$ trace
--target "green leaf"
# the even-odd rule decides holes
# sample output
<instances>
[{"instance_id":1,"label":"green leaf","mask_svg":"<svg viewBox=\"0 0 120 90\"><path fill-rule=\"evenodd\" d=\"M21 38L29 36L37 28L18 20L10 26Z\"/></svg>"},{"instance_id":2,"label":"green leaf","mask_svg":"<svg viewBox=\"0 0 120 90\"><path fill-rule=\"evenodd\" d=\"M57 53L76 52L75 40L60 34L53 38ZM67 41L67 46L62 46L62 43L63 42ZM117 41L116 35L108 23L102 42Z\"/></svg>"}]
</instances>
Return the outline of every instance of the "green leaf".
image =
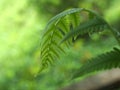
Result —
<instances>
[{"instance_id":1,"label":"green leaf","mask_svg":"<svg viewBox=\"0 0 120 90\"><path fill-rule=\"evenodd\" d=\"M115 68L119 67L120 69L120 50L116 48L113 49L115 50L105 53L106 54L102 54L98 56L97 57L90 60L87 60L89 61L85 63L81 68L76 71L76 74L75 72L72 78L76 78L87 74L91 72L103 70L114 68Z\"/></svg>"},{"instance_id":2,"label":"green leaf","mask_svg":"<svg viewBox=\"0 0 120 90\"><path fill-rule=\"evenodd\" d=\"M86 23L80 24L79 26L75 28L75 29L67 33L60 43L64 42L64 41L68 40L70 38L78 34L81 34L82 35L82 34L89 33L89 32L98 32L101 31L101 29L99 29L100 27L107 26L107 23L104 22L105 22L98 19L97 17L89 20L89 21L85 22ZM99 28L96 28L96 27L99 27ZM104 30L103 28L102 30ZM93 29L93 28L95 28ZM96 29L95 29L96 28Z\"/></svg>"},{"instance_id":3,"label":"green leaf","mask_svg":"<svg viewBox=\"0 0 120 90\"><path fill-rule=\"evenodd\" d=\"M112 32L118 41L120 41L119 40L116 35L117 35L116 31L114 31L114 29L110 27L106 21L100 16L95 12L94 11L82 8L75 8L71 9L64 11L57 15L52 18L48 23L45 28L42 36L41 47L41 62L40 60L41 68L43 68L39 70L43 70L44 66L46 67L51 63L57 59L61 58L60 57L60 54L65 52L64 49L64 48L68 46L68 47L73 43L72 41L74 40L77 35L82 35L86 33L90 33L97 32L104 30L105 27L109 28ZM80 12L84 12L83 11L88 13L89 17L89 19L85 22L81 24L80 21ZM60 42L60 41L62 42L67 41L61 45Z\"/></svg>"}]
</instances>

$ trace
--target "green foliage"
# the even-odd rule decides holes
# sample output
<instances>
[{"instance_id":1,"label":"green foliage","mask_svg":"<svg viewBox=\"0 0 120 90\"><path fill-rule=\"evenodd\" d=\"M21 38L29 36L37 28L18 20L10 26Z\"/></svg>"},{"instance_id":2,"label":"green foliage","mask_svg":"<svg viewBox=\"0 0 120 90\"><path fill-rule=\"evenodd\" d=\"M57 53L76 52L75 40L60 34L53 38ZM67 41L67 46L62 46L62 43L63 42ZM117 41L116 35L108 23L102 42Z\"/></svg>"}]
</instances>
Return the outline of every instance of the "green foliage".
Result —
<instances>
[{"instance_id":1,"label":"green foliage","mask_svg":"<svg viewBox=\"0 0 120 90\"><path fill-rule=\"evenodd\" d=\"M87 33L97 33L107 29L110 30L118 42L119 43L120 43L119 34L119 32L111 27L101 16L94 12L94 11L82 8L74 8L69 10L68 10L61 13L52 18L48 23L43 34L41 45L41 67L40 71L45 68L54 61L59 58L62 52L66 52L64 50L65 45L66 46L72 45L70 44L74 42L72 41L77 39L75 38L80 35L83 35ZM120 67L120 53L119 49L113 49L115 50L101 55L95 58L94 58L89 62L88 62L81 67L77 72L74 77L76 77L84 75L90 72L106 69ZM79 21L80 17L80 13L82 13L83 12L87 12L88 18L88 19L83 22L81 22ZM63 43L62 45L60 44Z\"/></svg>"},{"instance_id":2,"label":"green foliage","mask_svg":"<svg viewBox=\"0 0 120 90\"><path fill-rule=\"evenodd\" d=\"M61 57L60 56L60 52L64 52L65 51L61 48L64 47L59 45L60 40L64 37L65 33L67 33L68 32L70 28L69 26L71 23L71 22L71 21L68 19L73 18L74 22L73 21L72 23L74 23L74 28L77 24L76 25L77 20L76 22L76 17L77 15L72 14L74 13L78 14L80 13L76 13L81 11L84 9L70 9L72 10L68 10L61 13L56 16L49 21L46 28L45 27L45 32L43 34L41 46L41 58L42 70L45 67L47 67L49 63L50 63L57 58ZM69 42L68 42L64 44L66 45L67 46ZM69 15L70 13L70 16L68 17L65 15ZM64 19L65 17L65 21Z\"/></svg>"},{"instance_id":3,"label":"green foliage","mask_svg":"<svg viewBox=\"0 0 120 90\"><path fill-rule=\"evenodd\" d=\"M59 53L60 59L55 63L53 67L48 68L42 72L40 73L38 77L35 77L35 76L39 69L40 47L39 42L41 42L42 38L40 39L43 33L41 33L44 27L47 22L46 21L54 15L66 9L73 7L81 7L88 8L92 10L95 10L100 13L109 21L111 22L109 23L116 26L114 27L120 27L119 22L115 22L120 20L119 19L119 0L100 0L98 4L98 0L19 0L0 0L0 90L57 90L71 83L70 81L66 82L74 72L72 71L76 71L89 59L104 52L110 51L111 47L113 47L116 45L116 41L105 31L106 32L95 33L95 39L97 34L97 40L93 41L94 34L92 34L93 32L89 33L92 38L92 43L91 41L86 34L82 36L82 34L81 33L80 37L85 37L85 39L81 39L74 43L70 42L75 40L77 36L73 34L74 38L68 40L62 44L62 48L65 52L65 54L61 54L64 52ZM79 12L78 12L63 16L60 19L55 21L53 24L58 21L60 22L58 24L57 22L57 27L60 32L55 34L59 37L64 38L64 33L66 36L68 32L80 24L85 24L84 22L82 23L82 21L87 21L87 13L83 14ZM65 33L61 32L64 30L65 26L64 25L64 21L66 26L67 27ZM66 49L66 44L68 47L72 44L72 48ZM57 59L51 61L52 65ZM63 39L59 39L59 43ZM74 18L75 19L70 19L70 17ZM102 37L101 34L105 34ZM104 31L102 30L97 30L100 31ZM91 14L90 17L92 18ZM88 40L87 42L85 41Z\"/></svg>"},{"instance_id":4,"label":"green foliage","mask_svg":"<svg viewBox=\"0 0 120 90\"><path fill-rule=\"evenodd\" d=\"M82 76L90 72L102 70L107 69L116 68L120 68L120 50L116 48L114 48L114 50L100 55L92 59L87 62L79 69L77 71L72 78L76 78L77 77Z\"/></svg>"}]
</instances>

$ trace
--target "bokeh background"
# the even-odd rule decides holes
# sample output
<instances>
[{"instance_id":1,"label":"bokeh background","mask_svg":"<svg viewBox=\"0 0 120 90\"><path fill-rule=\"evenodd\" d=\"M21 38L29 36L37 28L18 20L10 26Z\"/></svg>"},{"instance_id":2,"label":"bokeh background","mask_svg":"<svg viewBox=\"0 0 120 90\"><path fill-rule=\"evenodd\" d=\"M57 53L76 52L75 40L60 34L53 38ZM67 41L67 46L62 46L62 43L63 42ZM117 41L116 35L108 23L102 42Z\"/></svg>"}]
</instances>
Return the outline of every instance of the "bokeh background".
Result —
<instances>
[{"instance_id":1,"label":"bokeh background","mask_svg":"<svg viewBox=\"0 0 120 90\"><path fill-rule=\"evenodd\" d=\"M61 54L61 59L56 60L55 64L42 72L38 74L39 69L40 65L40 41L42 40L41 36L46 24L50 18L64 10L71 8L85 8L94 10L104 17L109 23L117 29L120 30L120 0L0 0L0 90L57 90L61 88L71 84L75 82L69 80L70 77L73 72L74 71L82 65L88 59L94 56L111 49L111 47L116 46L117 44L110 32L105 32L101 34L103 35L90 35L91 39L90 40L88 36L83 36L70 48L69 49L65 48L67 53L62 55ZM81 79L84 79L84 77L81 77Z\"/></svg>"}]
</instances>

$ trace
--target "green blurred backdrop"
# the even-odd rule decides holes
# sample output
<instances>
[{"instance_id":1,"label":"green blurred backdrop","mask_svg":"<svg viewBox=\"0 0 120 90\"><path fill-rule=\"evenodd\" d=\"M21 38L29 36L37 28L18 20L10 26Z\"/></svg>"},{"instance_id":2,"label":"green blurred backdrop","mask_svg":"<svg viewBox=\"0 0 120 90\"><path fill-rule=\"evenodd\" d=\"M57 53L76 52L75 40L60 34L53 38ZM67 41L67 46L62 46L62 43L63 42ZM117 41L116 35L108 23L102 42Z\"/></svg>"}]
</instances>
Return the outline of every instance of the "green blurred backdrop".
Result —
<instances>
[{"instance_id":1,"label":"green blurred backdrop","mask_svg":"<svg viewBox=\"0 0 120 90\"><path fill-rule=\"evenodd\" d=\"M92 9L99 13L100 14L111 24L115 27L120 30L120 0L66 0L0 0L0 90L59 90L63 87L72 83L74 82L70 81L69 80L70 76L72 72L78 68L88 59L94 56L106 51L116 44L116 42L114 39L110 38L111 36L109 32L102 33L105 35L99 35L99 37L95 35L92 36L91 40L88 42L85 41L89 39L81 39L72 46L74 47L67 49L65 48L67 52L65 55L61 55L61 60L56 60L55 64L35 77L39 69L40 63L40 41L42 40L41 36L45 26L48 20L55 15L66 9L73 8L81 7L84 8ZM103 40L104 37L104 42Z\"/></svg>"}]
</instances>

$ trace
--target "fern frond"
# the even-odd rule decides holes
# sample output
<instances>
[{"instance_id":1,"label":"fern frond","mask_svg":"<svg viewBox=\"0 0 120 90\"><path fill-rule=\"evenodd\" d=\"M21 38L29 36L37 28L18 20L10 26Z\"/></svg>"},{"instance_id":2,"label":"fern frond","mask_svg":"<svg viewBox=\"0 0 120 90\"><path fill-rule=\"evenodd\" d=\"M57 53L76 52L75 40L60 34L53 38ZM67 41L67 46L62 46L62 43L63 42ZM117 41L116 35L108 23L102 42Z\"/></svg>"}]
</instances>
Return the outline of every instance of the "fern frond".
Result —
<instances>
[{"instance_id":1,"label":"fern frond","mask_svg":"<svg viewBox=\"0 0 120 90\"><path fill-rule=\"evenodd\" d=\"M114 50L98 56L97 57L90 60L87 61L89 62L87 62L79 69L77 71L73 76L72 78L74 78L82 76L87 74L91 72L97 71L110 69L113 68L120 68L120 50L116 48L114 48Z\"/></svg>"},{"instance_id":2,"label":"fern frond","mask_svg":"<svg viewBox=\"0 0 120 90\"><path fill-rule=\"evenodd\" d=\"M71 9L63 12L57 15L50 20L47 25L44 32L42 37L41 48L41 56L40 54L41 58L40 57L41 61L41 63L40 61L42 69L44 68L42 67L47 67L50 63L56 59L58 59L60 57L60 53L66 52L63 49L64 46L60 46L59 43L66 33L68 33L70 29L70 25L74 25L74 27L79 24L79 20L77 19L79 16L78 14L80 13L77 13L83 10L83 8L79 8L75 9L76 8L72 9ZM68 46L70 45L70 41L67 42L63 45Z\"/></svg>"},{"instance_id":3,"label":"fern frond","mask_svg":"<svg viewBox=\"0 0 120 90\"><path fill-rule=\"evenodd\" d=\"M78 35L83 35L81 34L89 33L100 32L104 30L105 28L109 28L108 24L103 20L97 17L96 17L92 19L91 19L88 21L84 23L79 25L78 27L74 28L75 29L66 34L62 41L61 42L61 43L65 41L66 40L67 40L71 37Z\"/></svg>"},{"instance_id":4,"label":"fern frond","mask_svg":"<svg viewBox=\"0 0 120 90\"><path fill-rule=\"evenodd\" d=\"M104 19L103 19L97 14L93 11L82 8L74 8L65 11L57 15L50 20L46 26L42 37L41 48L41 52L40 59L41 69L43 69L53 62L57 59L59 59L61 53L65 52L64 49L65 45L66 46L70 47L69 46L75 38L77 33L81 35L85 33L98 32L104 30L105 27L109 28L109 26ZM89 15L90 16L88 21L82 24L81 25L80 18L80 12L81 12L84 11L88 13ZM67 41L62 45L60 45L60 41L65 41L66 39ZM72 38L70 39L68 38Z\"/></svg>"}]
</instances>

